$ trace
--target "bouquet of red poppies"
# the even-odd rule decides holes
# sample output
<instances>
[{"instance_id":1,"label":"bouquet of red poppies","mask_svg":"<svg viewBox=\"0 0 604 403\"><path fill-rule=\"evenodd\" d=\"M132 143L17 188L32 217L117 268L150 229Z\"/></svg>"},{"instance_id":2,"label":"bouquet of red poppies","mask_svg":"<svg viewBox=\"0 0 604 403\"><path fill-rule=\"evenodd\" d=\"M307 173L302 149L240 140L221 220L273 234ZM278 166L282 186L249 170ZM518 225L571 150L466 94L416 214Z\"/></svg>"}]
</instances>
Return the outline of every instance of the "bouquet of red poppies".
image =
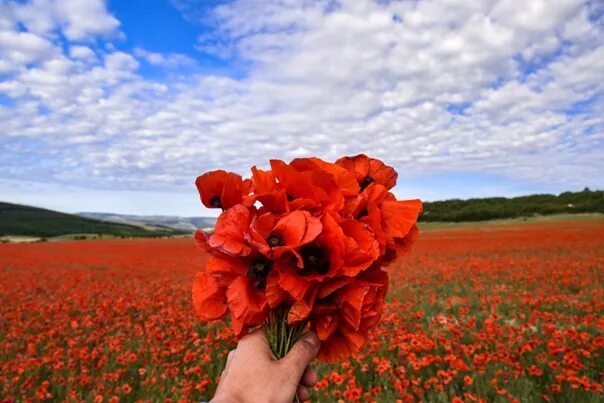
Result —
<instances>
[{"instance_id":1,"label":"bouquet of red poppies","mask_svg":"<svg viewBox=\"0 0 604 403\"><path fill-rule=\"evenodd\" d=\"M340 158L334 164L317 158L297 158L288 164L280 160L271 160L267 171L252 167L252 179L244 179L239 175L221 170L204 173L195 182L205 207L223 209L212 232L197 231L195 237L199 245L210 255L203 271L196 274L193 289L193 301L196 314L203 320L215 320L229 315L234 332L239 337L251 329L262 325L275 356L281 359L307 328L313 330L322 342L318 357L322 361L333 362L357 352L365 343L370 329L377 324L382 313L388 284L388 274L384 269L398 257L407 252L418 236L416 222L423 205L420 200L398 200L389 190L396 185L397 172L379 160L362 155Z\"/></svg>"}]
</instances>

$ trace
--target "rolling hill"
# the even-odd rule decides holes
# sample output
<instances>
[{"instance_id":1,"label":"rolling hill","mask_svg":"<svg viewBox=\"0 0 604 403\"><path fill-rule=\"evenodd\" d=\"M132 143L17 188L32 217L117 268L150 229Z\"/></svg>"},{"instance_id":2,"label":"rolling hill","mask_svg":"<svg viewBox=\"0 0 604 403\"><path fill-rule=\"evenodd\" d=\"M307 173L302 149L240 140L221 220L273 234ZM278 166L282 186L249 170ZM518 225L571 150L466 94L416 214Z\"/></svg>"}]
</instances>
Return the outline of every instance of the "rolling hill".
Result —
<instances>
[{"instance_id":1,"label":"rolling hill","mask_svg":"<svg viewBox=\"0 0 604 403\"><path fill-rule=\"evenodd\" d=\"M69 234L87 234L108 235L120 237L156 237L176 235L184 232L168 228L144 228L140 226L112 223L78 216L45 209L22 205L0 202L0 236L18 236L51 237Z\"/></svg>"},{"instance_id":2,"label":"rolling hill","mask_svg":"<svg viewBox=\"0 0 604 403\"><path fill-rule=\"evenodd\" d=\"M41 208L0 202L0 237L9 236L51 237L69 234L98 234L122 237L154 237L190 234L197 228L212 228L216 218L206 217L151 216L126 215L90 212L77 215L67 214ZM420 222L447 222L480 221L500 219L581 213L604 213L604 191L585 189L579 192L565 192L558 195L540 194L509 198L499 197L466 199L468 200L454 199L424 203L424 209L419 219Z\"/></svg>"},{"instance_id":3,"label":"rolling hill","mask_svg":"<svg viewBox=\"0 0 604 403\"><path fill-rule=\"evenodd\" d=\"M184 217L180 216L146 215L129 215L109 213L89 212L76 213L81 216L93 219L117 223L141 226L146 226L151 225L171 228L175 230L191 232L199 228L213 228L216 218L208 217Z\"/></svg>"}]
</instances>

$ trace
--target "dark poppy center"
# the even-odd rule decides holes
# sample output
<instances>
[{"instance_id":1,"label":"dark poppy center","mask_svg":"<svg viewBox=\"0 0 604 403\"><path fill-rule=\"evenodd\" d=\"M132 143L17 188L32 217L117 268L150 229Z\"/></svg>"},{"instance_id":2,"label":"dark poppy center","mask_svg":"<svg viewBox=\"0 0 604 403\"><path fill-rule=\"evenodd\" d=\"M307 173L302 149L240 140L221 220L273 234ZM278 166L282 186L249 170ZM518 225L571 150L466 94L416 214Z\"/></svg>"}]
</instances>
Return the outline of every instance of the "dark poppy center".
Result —
<instances>
[{"instance_id":1,"label":"dark poppy center","mask_svg":"<svg viewBox=\"0 0 604 403\"><path fill-rule=\"evenodd\" d=\"M286 197L288 201L292 201L296 198L295 197L288 193L286 193Z\"/></svg>"},{"instance_id":2,"label":"dark poppy center","mask_svg":"<svg viewBox=\"0 0 604 403\"><path fill-rule=\"evenodd\" d=\"M271 248L273 247L284 246L285 244L283 237L280 233L276 232L271 232L267 238L266 240L268 244Z\"/></svg>"},{"instance_id":3,"label":"dark poppy center","mask_svg":"<svg viewBox=\"0 0 604 403\"><path fill-rule=\"evenodd\" d=\"M315 245L310 245L301 248L299 252L303 260L304 267L300 272L301 275L309 275L313 273L326 274L329 270L330 266L329 257L325 250Z\"/></svg>"},{"instance_id":4,"label":"dark poppy center","mask_svg":"<svg viewBox=\"0 0 604 403\"><path fill-rule=\"evenodd\" d=\"M357 219L360 219L364 217L368 216L368 212L367 208L363 208L365 209L361 210L357 216Z\"/></svg>"},{"instance_id":5,"label":"dark poppy center","mask_svg":"<svg viewBox=\"0 0 604 403\"><path fill-rule=\"evenodd\" d=\"M362 191L366 188L372 183L376 181L370 176L366 176L361 182L360 185L361 191Z\"/></svg>"},{"instance_id":6,"label":"dark poppy center","mask_svg":"<svg viewBox=\"0 0 604 403\"><path fill-rule=\"evenodd\" d=\"M221 200L220 196L217 196L210 199L209 203L212 207L217 208L222 208Z\"/></svg>"},{"instance_id":7,"label":"dark poppy center","mask_svg":"<svg viewBox=\"0 0 604 403\"><path fill-rule=\"evenodd\" d=\"M264 289L266 285L266 280L272 268L272 262L268 260L264 259L253 260L248 268L247 272L247 276L251 279L255 287L259 289Z\"/></svg>"}]
</instances>

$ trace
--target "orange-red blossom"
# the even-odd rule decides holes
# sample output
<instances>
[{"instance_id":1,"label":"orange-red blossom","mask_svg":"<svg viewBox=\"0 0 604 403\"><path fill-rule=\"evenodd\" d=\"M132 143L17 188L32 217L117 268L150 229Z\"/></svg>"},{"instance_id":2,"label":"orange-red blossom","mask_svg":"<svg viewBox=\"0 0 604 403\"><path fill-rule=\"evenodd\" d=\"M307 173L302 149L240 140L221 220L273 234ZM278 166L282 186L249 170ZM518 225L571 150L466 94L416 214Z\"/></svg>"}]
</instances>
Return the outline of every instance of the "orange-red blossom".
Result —
<instances>
[{"instance_id":1,"label":"orange-red blossom","mask_svg":"<svg viewBox=\"0 0 604 403\"><path fill-rule=\"evenodd\" d=\"M397 172L379 160L358 154L353 157L344 157L333 163L314 158L295 159L288 164L279 160L270 161L271 170L265 171L252 167L252 179L243 179L240 175L223 171L214 171L203 174L195 181L205 207L223 208L213 233L196 232L196 240L203 249L211 254L204 271L197 273L193 286L193 301L196 314L201 320L215 320L230 314L233 329L239 337L250 328L263 324L272 309L285 306L288 310L288 324L307 323L322 342L319 359L332 362L356 353L365 343L369 329L378 323L382 313L389 277L383 268L409 249L417 237L417 218L422 208L421 200L398 200L390 190L396 184Z\"/></svg>"}]
</instances>

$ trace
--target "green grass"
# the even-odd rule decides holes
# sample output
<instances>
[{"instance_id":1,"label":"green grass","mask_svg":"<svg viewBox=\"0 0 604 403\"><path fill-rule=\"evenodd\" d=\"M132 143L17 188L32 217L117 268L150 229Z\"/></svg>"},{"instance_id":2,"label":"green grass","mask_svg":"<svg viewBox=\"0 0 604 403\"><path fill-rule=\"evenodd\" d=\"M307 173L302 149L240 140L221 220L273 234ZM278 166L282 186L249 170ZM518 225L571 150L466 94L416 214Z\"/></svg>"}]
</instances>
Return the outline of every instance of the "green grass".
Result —
<instances>
[{"instance_id":1,"label":"green grass","mask_svg":"<svg viewBox=\"0 0 604 403\"><path fill-rule=\"evenodd\" d=\"M527 217L522 217L477 221L455 222L421 222L418 224L421 230L435 230L482 226L493 225L520 224L524 223L543 222L570 221L604 221L604 214L598 213L582 213L580 214L558 214Z\"/></svg>"}]
</instances>

